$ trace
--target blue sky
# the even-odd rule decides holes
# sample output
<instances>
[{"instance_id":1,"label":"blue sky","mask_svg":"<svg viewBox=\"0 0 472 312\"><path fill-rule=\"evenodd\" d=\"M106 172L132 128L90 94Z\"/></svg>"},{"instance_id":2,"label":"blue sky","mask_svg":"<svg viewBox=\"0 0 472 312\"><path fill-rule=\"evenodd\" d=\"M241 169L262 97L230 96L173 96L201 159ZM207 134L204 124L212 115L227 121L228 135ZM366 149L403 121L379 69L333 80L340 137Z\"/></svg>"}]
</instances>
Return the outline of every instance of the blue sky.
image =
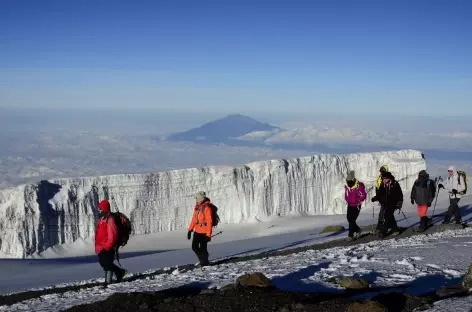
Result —
<instances>
[{"instance_id":1,"label":"blue sky","mask_svg":"<svg viewBox=\"0 0 472 312\"><path fill-rule=\"evenodd\" d=\"M428 115L472 115L472 36L472 1L373 1L314 1L246 1L116 1L42 1L1 0L0 5L0 106L39 107L126 107L247 113L268 110L272 112L302 111L311 114L323 112L367 114Z\"/></svg>"}]
</instances>

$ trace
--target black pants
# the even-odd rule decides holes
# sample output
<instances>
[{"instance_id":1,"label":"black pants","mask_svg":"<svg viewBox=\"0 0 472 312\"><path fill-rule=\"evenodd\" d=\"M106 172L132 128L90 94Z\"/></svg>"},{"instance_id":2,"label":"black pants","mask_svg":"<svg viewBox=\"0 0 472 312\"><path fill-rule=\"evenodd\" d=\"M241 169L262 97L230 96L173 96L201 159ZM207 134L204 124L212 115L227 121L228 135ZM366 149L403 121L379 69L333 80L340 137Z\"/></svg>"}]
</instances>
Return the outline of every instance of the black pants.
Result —
<instances>
[{"instance_id":1,"label":"black pants","mask_svg":"<svg viewBox=\"0 0 472 312\"><path fill-rule=\"evenodd\" d=\"M458 204L460 200L460 198L450 198L450 203L445 219L443 223L449 223L452 217L454 215L456 224L461 224L461 219L460 210Z\"/></svg>"},{"instance_id":2,"label":"black pants","mask_svg":"<svg viewBox=\"0 0 472 312\"><path fill-rule=\"evenodd\" d=\"M207 248L208 241L206 235L195 232L194 231L192 245L192 249L195 253L197 256L199 260L201 265L207 265L209 261L208 262L209 254Z\"/></svg>"},{"instance_id":3,"label":"black pants","mask_svg":"<svg viewBox=\"0 0 472 312\"><path fill-rule=\"evenodd\" d=\"M395 232L399 230L398 227L395 217L394 218L395 207L382 205L379 213L377 229L383 234L386 234L389 229L390 229Z\"/></svg>"},{"instance_id":4,"label":"black pants","mask_svg":"<svg viewBox=\"0 0 472 312\"><path fill-rule=\"evenodd\" d=\"M349 224L349 232L348 236L353 238L354 233L358 232L360 234L361 230L357 224L356 221L359 215L360 211L360 207L358 206L348 206L347 211L347 220Z\"/></svg>"},{"instance_id":5,"label":"black pants","mask_svg":"<svg viewBox=\"0 0 472 312\"><path fill-rule=\"evenodd\" d=\"M105 271L109 271L114 272L117 276L121 273L121 269L116 265L114 263L115 255L115 251L113 250L108 251L102 250L98 255L100 265L104 270Z\"/></svg>"}]
</instances>

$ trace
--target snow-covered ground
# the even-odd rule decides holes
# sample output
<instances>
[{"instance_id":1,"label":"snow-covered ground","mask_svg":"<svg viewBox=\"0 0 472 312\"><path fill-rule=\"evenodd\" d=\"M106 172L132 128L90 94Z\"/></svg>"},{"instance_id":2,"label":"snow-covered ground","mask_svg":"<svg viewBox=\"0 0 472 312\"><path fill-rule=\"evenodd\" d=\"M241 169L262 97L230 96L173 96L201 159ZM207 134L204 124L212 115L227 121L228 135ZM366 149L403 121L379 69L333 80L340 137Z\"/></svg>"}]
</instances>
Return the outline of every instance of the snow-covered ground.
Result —
<instances>
[{"instance_id":1,"label":"snow-covered ground","mask_svg":"<svg viewBox=\"0 0 472 312\"><path fill-rule=\"evenodd\" d=\"M154 279L140 280L113 285L105 289L95 287L59 295L49 295L7 307L1 306L0 311L56 311L79 304L101 300L113 292L147 291L158 290L193 283L199 284L203 287L218 287L234 282L236 277L247 272L259 271L272 278L277 287L288 290L317 291L335 291L337 286L329 283L329 278L342 275L367 278L374 286L389 286L410 283L410 292L419 293L438 288L448 283L457 282L471 262L470 255L472 248L472 228L460 231L416 236L411 238L373 242L349 247L335 248L317 251L312 250L290 255L236 263L228 263L185 272L174 271L168 274L157 275ZM216 236L210 246L212 259L304 245L345 237L347 233L318 235L320 229L327 224L346 224L344 216L282 219L272 222L223 227L223 234ZM0 284L4 293L34 287L43 287L48 285L100 279L103 274L94 256L79 259L15 260L3 261ZM121 263L133 274L153 269L196 262L183 232L154 234L129 243L129 247L142 248L147 245L147 251L152 253L145 255L123 255ZM404 210L409 220L397 215L400 225L404 226L419 221L413 206L405 204ZM462 201L465 222L471 218L472 196L468 195ZM372 224L372 205L369 203L360 219L360 225ZM435 214L445 211L447 200L442 192ZM439 302L438 308L447 303ZM56 250L56 257L62 252Z\"/></svg>"}]
</instances>

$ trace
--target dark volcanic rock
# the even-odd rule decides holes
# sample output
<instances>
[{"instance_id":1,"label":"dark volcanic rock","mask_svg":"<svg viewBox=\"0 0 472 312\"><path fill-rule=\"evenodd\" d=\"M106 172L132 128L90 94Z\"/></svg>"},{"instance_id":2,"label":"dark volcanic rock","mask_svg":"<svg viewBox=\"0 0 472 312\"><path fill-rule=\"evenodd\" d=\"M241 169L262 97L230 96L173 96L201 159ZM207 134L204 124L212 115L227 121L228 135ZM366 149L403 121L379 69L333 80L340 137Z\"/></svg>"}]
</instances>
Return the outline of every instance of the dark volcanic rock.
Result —
<instances>
[{"instance_id":1,"label":"dark volcanic rock","mask_svg":"<svg viewBox=\"0 0 472 312\"><path fill-rule=\"evenodd\" d=\"M350 312L383 312L388 311L383 305L377 302L373 301L367 301L365 302L357 302L353 303L349 306L347 311Z\"/></svg>"},{"instance_id":2,"label":"dark volcanic rock","mask_svg":"<svg viewBox=\"0 0 472 312\"><path fill-rule=\"evenodd\" d=\"M467 273L464 278L462 282L462 286L469 289L472 288L472 265L470 265L468 269Z\"/></svg>"},{"instance_id":3,"label":"dark volcanic rock","mask_svg":"<svg viewBox=\"0 0 472 312\"><path fill-rule=\"evenodd\" d=\"M348 277L338 277L337 279L336 277L336 282L342 287L346 288L347 289L364 289L369 288L369 283L367 280L363 279L359 279Z\"/></svg>"},{"instance_id":4,"label":"dark volcanic rock","mask_svg":"<svg viewBox=\"0 0 472 312\"><path fill-rule=\"evenodd\" d=\"M321 234L327 233L338 232L344 231L346 230L344 226L339 225L335 225L333 226L328 226L323 229L320 233Z\"/></svg>"},{"instance_id":5,"label":"dark volcanic rock","mask_svg":"<svg viewBox=\"0 0 472 312\"><path fill-rule=\"evenodd\" d=\"M65 310L70 312L89 311L123 311L138 312L143 311L196 312L237 311L278 312L310 312L314 311L335 312L347 311L352 312L378 312L382 311L395 312L411 312L418 308L423 309L431 306L438 297L433 294L425 296L413 296L401 293L380 294L367 301L357 301L349 298L348 293L296 293L286 292L271 288L251 287L240 288L231 292L215 291L202 293L200 288L180 287L159 292L144 293L115 294L101 302L78 306Z\"/></svg>"},{"instance_id":6,"label":"dark volcanic rock","mask_svg":"<svg viewBox=\"0 0 472 312\"><path fill-rule=\"evenodd\" d=\"M235 285L235 288L244 287L265 287L269 288L273 287L272 281L263 274L258 272L254 273L249 273L241 276L237 278Z\"/></svg>"}]
</instances>

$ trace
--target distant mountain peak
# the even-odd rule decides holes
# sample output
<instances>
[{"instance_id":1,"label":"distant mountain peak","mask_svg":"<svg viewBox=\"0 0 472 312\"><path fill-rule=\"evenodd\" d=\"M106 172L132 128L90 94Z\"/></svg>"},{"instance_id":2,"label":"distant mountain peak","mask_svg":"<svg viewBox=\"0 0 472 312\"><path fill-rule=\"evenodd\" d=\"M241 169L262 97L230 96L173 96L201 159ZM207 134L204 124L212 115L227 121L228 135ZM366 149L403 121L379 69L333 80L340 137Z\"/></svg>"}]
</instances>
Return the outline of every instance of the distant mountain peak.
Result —
<instances>
[{"instance_id":1,"label":"distant mountain peak","mask_svg":"<svg viewBox=\"0 0 472 312\"><path fill-rule=\"evenodd\" d=\"M262 123L251 117L240 114L231 114L224 117L204 124L198 127L182 132L174 134L168 137L167 140L172 141L181 141L200 142L204 141L209 142L214 142L227 143L233 139L240 137L255 131L273 131L279 128L266 123Z\"/></svg>"}]
</instances>

